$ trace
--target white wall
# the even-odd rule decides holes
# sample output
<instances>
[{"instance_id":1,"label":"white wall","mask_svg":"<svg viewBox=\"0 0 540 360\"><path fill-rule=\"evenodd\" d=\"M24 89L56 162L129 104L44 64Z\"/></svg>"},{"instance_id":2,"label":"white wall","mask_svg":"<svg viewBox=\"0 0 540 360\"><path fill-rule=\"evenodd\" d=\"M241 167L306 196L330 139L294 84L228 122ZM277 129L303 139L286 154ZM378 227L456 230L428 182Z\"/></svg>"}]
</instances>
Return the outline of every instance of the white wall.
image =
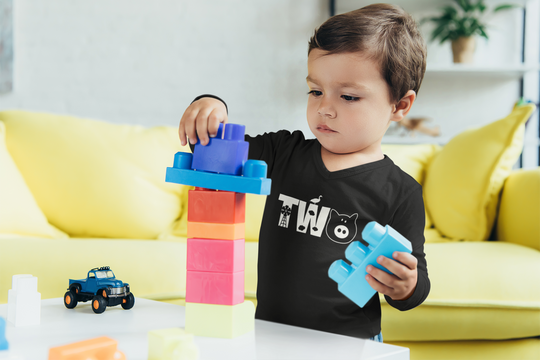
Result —
<instances>
[{"instance_id":1,"label":"white wall","mask_svg":"<svg viewBox=\"0 0 540 360\"><path fill-rule=\"evenodd\" d=\"M183 112L195 96L204 93L213 93L221 96L228 102L231 122L245 124L250 134L284 128L309 130L305 123L307 43L314 29L328 17L327 0L201 0L197 1L177 0L117 0L113 1L95 0L14 0L14 92L0 95L0 110L14 108L74 115L122 123L177 126Z\"/></svg>"},{"instance_id":2,"label":"white wall","mask_svg":"<svg viewBox=\"0 0 540 360\"><path fill-rule=\"evenodd\" d=\"M195 96L204 93L213 93L222 96L230 106L230 122L245 124L250 134L281 129L300 129L310 135L305 119L307 43L315 28L328 18L328 0L155 0L92 0L14 0L14 92L0 95L0 109L17 108L74 115L122 123L176 126L183 112ZM469 127L485 124L507 115L519 95L519 79L451 77L440 78L428 72L411 115L432 118L430 125L439 125L445 140ZM479 67L520 63L522 19L520 9L493 16L490 23L490 41L479 39L475 62ZM433 13L448 0L394 0L419 19ZM428 65L451 65L450 44L430 43L428 49ZM338 12L359 8L373 1L363 0L337 0ZM488 0L490 7L506 0ZM417 136L418 141L434 141ZM428 25L424 30L428 38Z\"/></svg>"}]
</instances>

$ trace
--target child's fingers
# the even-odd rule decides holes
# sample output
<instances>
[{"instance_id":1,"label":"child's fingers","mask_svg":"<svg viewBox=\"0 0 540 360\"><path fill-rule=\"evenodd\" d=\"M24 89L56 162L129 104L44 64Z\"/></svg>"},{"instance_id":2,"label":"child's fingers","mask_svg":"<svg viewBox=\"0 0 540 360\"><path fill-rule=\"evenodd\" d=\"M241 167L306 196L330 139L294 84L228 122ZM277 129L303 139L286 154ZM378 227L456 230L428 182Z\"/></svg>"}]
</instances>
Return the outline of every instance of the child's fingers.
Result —
<instances>
[{"instance_id":1,"label":"child's fingers","mask_svg":"<svg viewBox=\"0 0 540 360\"><path fill-rule=\"evenodd\" d=\"M181 123L179 126L178 133L180 141L182 146L185 146L187 142L186 139L185 129L184 126L183 127Z\"/></svg>"},{"instance_id":2,"label":"child's fingers","mask_svg":"<svg viewBox=\"0 0 540 360\"><path fill-rule=\"evenodd\" d=\"M180 121L178 133L182 146L186 145L188 140L193 145L200 141L203 146L209 144L209 137L216 137L219 127L219 123L227 123L227 111L225 105L220 101L210 98L202 98L192 103L185 111Z\"/></svg>"},{"instance_id":3,"label":"child's fingers","mask_svg":"<svg viewBox=\"0 0 540 360\"><path fill-rule=\"evenodd\" d=\"M377 263L392 273L392 275L371 265L366 266L367 272L382 285L387 287L386 288L376 284L373 284L379 288L374 289L390 297L395 300L402 300L408 298L415 289L417 281L417 272L416 268L417 260L410 254L402 252L396 252L392 255L401 262L382 256L377 257ZM414 260L409 258L410 257L414 258ZM373 287L372 283L369 284Z\"/></svg>"},{"instance_id":4,"label":"child's fingers","mask_svg":"<svg viewBox=\"0 0 540 360\"><path fill-rule=\"evenodd\" d=\"M414 271L417 267L418 262L417 258L412 255L412 254L404 252L397 252L397 251L393 253L393 258L410 269Z\"/></svg>"},{"instance_id":5,"label":"child's fingers","mask_svg":"<svg viewBox=\"0 0 540 360\"><path fill-rule=\"evenodd\" d=\"M366 272L372 276L379 282L384 285L385 285L390 288L394 288L396 280L396 276L389 274L386 272L374 266L370 265L369 264L366 268Z\"/></svg>"},{"instance_id":6,"label":"child's fingers","mask_svg":"<svg viewBox=\"0 0 540 360\"><path fill-rule=\"evenodd\" d=\"M227 123L227 115L221 109L215 108L210 114L208 118L208 133L210 137L215 137L217 134L219 128L219 124L222 123L224 124Z\"/></svg>"},{"instance_id":7,"label":"child's fingers","mask_svg":"<svg viewBox=\"0 0 540 360\"><path fill-rule=\"evenodd\" d=\"M367 275L366 276L366 280L371 287L376 291L379 293L386 295L391 296L393 289L377 280L373 275L369 274Z\"/></svg>"},{"instance_id":8,"label":"child's fingers","mask_svg":"<svg viewBox=\"0 0 540 360\"><path fill-rule=\"evenodd\" d=\"M198 109L193 108L189 107L184 113L180 121L179 128L179 135L182 147L187 144L187 138L196 138L195 128L193 125L197 117Z\"/></svg>"},{"instance_id":9,"label":"child's fingers","mask_svg":"<svg viewBox=\"0 0 540 360\"><path fill-rule=\"evenodd\" d=\"M400 279L405 280L411 275L411 271L415 271L413 270L416 269L416 263L408 259L404 256L397 256L402 260L406 260L404 261L410 265L405 264L389 258L380 255L377 259L377 263L381 265ZM396 252L393 254L395 259L397 254L404 254L409 255L415 259L412 255L405 253L400 253ZM412 266L415 269L411 269Z\"/></svg>"},{"instance_id":10,"label":"child's fingers","mask_svg":"<svg viewBox=\"0 0 540 360\"><path fill-rule=\"evenodd\" d=\"M212 110L213 109L202 109L198 114L196 121L196 130L198 138L203 146L208 144L209 140L208 131L208 122L209 116Z\"/></svg>"}]
</instances>

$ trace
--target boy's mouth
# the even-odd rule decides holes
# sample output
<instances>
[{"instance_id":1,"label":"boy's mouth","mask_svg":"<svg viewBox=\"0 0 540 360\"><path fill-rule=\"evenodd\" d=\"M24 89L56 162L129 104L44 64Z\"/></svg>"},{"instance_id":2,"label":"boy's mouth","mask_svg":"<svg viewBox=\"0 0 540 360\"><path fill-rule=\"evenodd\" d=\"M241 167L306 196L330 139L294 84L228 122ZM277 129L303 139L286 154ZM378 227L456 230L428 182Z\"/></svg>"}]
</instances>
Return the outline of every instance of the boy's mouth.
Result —
<instances>
[{"instance_id":1,"label":"boy's mouth","mask_svg":"<svg viewBox=\"0 0 540 360\"><path fill-rule=\"evenodd\" d=\"M324 133L333 133L337 132L335 131L326 125L318 125L316 129Z\"/></svg>"}]
</instances>

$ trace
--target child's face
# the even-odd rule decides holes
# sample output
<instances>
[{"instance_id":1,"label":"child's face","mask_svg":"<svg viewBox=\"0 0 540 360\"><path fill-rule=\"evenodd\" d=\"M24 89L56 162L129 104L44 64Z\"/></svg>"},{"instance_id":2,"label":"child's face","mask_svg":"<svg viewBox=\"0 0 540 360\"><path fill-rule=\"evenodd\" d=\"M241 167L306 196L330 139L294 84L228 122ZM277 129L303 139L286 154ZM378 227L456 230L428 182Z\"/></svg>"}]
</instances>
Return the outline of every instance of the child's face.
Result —
<instances>
[{"instance_id":1,"label":"child's face","mask_svg":"<svg viewBox=\"0 0 540 360\"><path fill-rule=\"evenodd\" d=\"M308 59L308 72L307 83L310 90L307 109L307 118L310 129L319 141L324 149L336 154L371 153L379 148L381 140L391 121L398 121L395 117L395 105L390 102L389 88L382 76L377 63L365 57L360 53L349 53L326 55L321 49L315 49L310 52Z\"/></svg>"}]
</instances>

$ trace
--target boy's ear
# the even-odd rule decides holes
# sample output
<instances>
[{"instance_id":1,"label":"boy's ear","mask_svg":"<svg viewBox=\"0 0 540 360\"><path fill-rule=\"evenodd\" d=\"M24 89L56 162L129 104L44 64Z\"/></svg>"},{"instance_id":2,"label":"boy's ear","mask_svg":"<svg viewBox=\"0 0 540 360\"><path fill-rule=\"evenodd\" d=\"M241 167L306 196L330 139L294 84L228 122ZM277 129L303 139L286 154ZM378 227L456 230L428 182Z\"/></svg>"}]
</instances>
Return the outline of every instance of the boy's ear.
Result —
<instances>
[{"instance_id":1,"label":"boy's ear","mask_svg":"<svg viewBox=\"0 0 540 360\"><path fill-rule=\"evenodd\" d=\"M399 121L403 119L409 112L416 98L416 92L413 90L409 90L402 99L398 101L398 103L394 105L394 108L391 121Z\"/></svg>"}]
</instances>

